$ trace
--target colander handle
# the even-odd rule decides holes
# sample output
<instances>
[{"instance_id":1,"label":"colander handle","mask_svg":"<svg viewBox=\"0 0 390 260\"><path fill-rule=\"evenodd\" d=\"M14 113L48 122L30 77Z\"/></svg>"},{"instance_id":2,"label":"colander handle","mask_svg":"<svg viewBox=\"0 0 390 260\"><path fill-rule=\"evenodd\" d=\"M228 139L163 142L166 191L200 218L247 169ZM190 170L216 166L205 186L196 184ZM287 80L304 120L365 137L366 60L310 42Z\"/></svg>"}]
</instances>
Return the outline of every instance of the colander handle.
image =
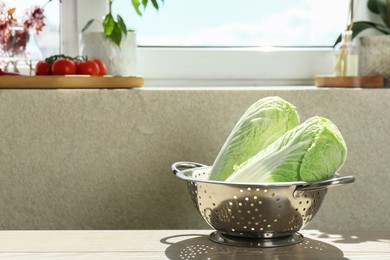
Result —
<instances>
[{"instance_id":1,"label":"colander handle","mask_svg":"<svg viewBox=\"0 0 390 260\"><path fill-rule=\"evenodd\" d=\"M171 167L173 174L177 175L176 174L176 173L182 171L178 168L183 168L187 169L191 168L206 167L208 166L199 163L193 162L177 162L173 164L172 165Z\"/></svg>"},{"instance_id":2,"label":"colander handle","mask_svg":"<svg viewBox=\"0 0 390 260\"><path fill-rule=\"evenodd\" d=\"M353 176L343 176L345 177L340 177L334 178L327 180L313 183L301 185L297 186L296 191L308 191L319 190L327 188L334 187L350 183L353 183L355 179Z\"/></svg>"}]
</instances>

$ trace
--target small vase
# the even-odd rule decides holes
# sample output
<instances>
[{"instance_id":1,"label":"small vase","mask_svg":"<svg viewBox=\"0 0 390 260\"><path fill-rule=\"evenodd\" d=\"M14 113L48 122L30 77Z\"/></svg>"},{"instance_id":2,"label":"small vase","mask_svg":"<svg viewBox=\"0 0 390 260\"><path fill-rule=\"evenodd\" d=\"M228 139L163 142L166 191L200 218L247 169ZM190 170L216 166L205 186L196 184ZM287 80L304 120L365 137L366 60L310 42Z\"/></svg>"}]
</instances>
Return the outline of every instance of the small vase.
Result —
<instances>
[{"instance_id":1,"label":"small vase","mask_svg":"<svg viewBox=\"0 0 390 260\"><path fill-rule=\"evenodd\" d=\"M32 60L43 60L43 55L35 41L34 31L29 30L22 26L13 26L8 29L2 32L0 36L0 46L1 48L0 53L0 57L4 59L4 70L16 72L20 72L18 67L20 63L24 64L25 61L30 65Z\"/></svg>"},{"instance_id":2,"label":"small vase","mask_svg":"<svg viewBox=\"0 0 390 260\"><path fill-rule=\"evenodd\" d=\"M335 76L358 76L358 69L359 53L357 47L352 40L352 30L348 30L343 32L342 36L342 40L339 44L335 46L334 73Z\"/></svg>"},{"instance_id":3,"label":"small vase","mask_svg":"<svg viewBox=\"0 0 390 260\"><path fill-rule=\"evenodd\" d=\"M1 42L2 52L4 57L7 58L24 58L24 55L26 47L30 37L28 30L25 30L25 28L21 26L13 26L8 29L4 31L2 37Z\"/></svg>"},{"instance_id":4,"label":"small vase","mask_svg":"<svg viewBox=\"0 0 390 260\"><path fill-rule=\"evenodd\" d=\"M137 76L137 52L136 33L128 32L127 36L123 36L120 46L118 46L114 43L101 32L86 32L81 34L80 43L81 55L90 58L99 58L106 64L107 70L107 74L111 75L130 76Z\"/></svg>"}]
</instances>

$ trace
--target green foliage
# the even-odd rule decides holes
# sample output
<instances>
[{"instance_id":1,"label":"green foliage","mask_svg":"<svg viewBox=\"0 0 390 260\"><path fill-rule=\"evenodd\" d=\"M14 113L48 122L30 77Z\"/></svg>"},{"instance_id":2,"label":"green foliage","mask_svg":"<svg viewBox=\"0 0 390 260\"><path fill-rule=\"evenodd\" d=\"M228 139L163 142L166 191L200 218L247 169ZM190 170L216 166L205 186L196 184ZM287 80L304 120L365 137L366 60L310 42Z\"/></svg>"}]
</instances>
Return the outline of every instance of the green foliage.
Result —
<instances>
[{"instance_id":1,"label":"green foliage","mask_svg":"<svg viewBox=\"0 0 390 260\"><path fill-rule=\"evenodd\" d=\"M368 9L372 12L380 15L382 19L387 26L389 26L389 12L388 7L389 9L388 2L390 1L386 0L369 0L367 4Z\"/></svg>"},{"instance_id":2,"label":"green foliage","mask_svg":"<svg viewBox=\"0 0 390 260\"><path fill-rule=\"evenodd\" d=\"M113 42L119 46L122 39L122 29L118 22L114 20L114 18L110 12L104 19L103 22L104 33L106 37L110 38ZM119 14L118 17L120 17Z\"/></svg>"},{"instance_id":3,"label":"green foliage","mask_svg":"<svg viewBox=\"0 0 390 260\"><path fill-rule=\"evenodd\" d=\"M367 29L373 28L385 34L390 34L390 28L382 24L378 24L371 22L364 21L360 21L352 24L352 38L356 37L359 33ZM334 47L342 40L342 36L340 34L334 45Z\"/></svg>"},{"instance_id":4,"label":"green foliage","mask_svg":"<svg viewBox=\"0 0 390 260\"><path fill-rule=\"evenodd\" d=\"M367 8L372 12L379 15L382 19L383 23L380 24L366 21L361 21L355 22L352 24L352 28L351 28L353 32L352 39L356 36L361 32L367 29L375 29L387 35L390 34L390 0L368 0L367 4ZM334 45L335 47L341 40L341 34L336 41Z\"/></svg>"},{"instance_id":5,"label":"green foliage","mask_svg":"<svg viewBox=\"0 0 390 260\"><path fill-rule=\"evenodd\" d=\"M104 33L106 37L113 41L116 45L120 46L124 34L126 36L128 32L132 32L134 30L129 29L121 16L117 14L116 18L112 15L111 8L114 0L110 0L110 11L105 17L102 23ZM144 0L140 1L138 0L131 0L133 5L134 9L139 16L142 16L148 5L149 0ZM100 22L95 19L90 19L82 29L82 32L84 32L91 26L93 22ZM153 7L158 11L160 6L159 1L163 4L164 0L151 0Z\"/></svg>"}]
</instances>

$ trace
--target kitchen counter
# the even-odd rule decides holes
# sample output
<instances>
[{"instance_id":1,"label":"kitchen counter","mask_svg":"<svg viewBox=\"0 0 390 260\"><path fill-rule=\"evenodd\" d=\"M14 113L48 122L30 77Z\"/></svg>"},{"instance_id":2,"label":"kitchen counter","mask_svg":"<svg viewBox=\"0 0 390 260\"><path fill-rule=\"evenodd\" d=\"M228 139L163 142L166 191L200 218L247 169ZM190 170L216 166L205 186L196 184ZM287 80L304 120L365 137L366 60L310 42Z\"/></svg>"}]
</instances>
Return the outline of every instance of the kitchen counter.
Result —
<instances>
[{"instance_id":1,"label":"kitchen counter","mask_svg":"<svg viewBox=\"0 0 390 260\"><path fill-rule=\"evenodd\" d=\"M96 230L92 231L0 231L0 259L42 259L53 258L66 259L70 258L83 259L226 259L253 259L258 256L264 259L390 259L390 230L342 232L324 232L317 230L302 230L301 234L305 237L303 242L295 245L275 248L248 248L220 245L209 240L208 236L212 230L120 230L116 231L110 230Z\"/></svg>"}]
</instances>

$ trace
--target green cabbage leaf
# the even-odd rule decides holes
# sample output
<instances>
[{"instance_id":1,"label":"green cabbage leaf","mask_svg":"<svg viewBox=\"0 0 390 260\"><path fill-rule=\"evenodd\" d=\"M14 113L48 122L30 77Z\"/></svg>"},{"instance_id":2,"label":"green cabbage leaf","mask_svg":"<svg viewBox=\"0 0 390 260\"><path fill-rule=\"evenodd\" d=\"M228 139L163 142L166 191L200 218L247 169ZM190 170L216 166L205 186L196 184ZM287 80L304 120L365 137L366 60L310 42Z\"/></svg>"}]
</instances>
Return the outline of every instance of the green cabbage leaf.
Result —
<instances>
[{"instance_id":1,"label":"green cabbage leaf","mask_svg":"<svg viewBox=\"0 0 390 260\"><path fill-rule=\"evenodd\" d=\"M298 126L290 130L266 148L261 150L255 155L237 167L235 172L230 175L226 180L228 182L288 182L299 181L312 182L319 181L331 178L344 163L347 155L347 148L344 140L336 125L326 118L318 117L313 117Z\"/></svg>"},{"instance_id":2,"label":"green cabbage leaf","mask_svg":"<svg viewBox=\"0 0 390 260\"><path fill-rule=\"evenodd\" d=\"M235 126L220 151L213 164L209 179L212 180L224 181L242 164L272 143L288 131L299 125L299 116L294 106L288 102L278 97L268 97L259 100L247 109Z\"/></svg>"}]
</instances>

